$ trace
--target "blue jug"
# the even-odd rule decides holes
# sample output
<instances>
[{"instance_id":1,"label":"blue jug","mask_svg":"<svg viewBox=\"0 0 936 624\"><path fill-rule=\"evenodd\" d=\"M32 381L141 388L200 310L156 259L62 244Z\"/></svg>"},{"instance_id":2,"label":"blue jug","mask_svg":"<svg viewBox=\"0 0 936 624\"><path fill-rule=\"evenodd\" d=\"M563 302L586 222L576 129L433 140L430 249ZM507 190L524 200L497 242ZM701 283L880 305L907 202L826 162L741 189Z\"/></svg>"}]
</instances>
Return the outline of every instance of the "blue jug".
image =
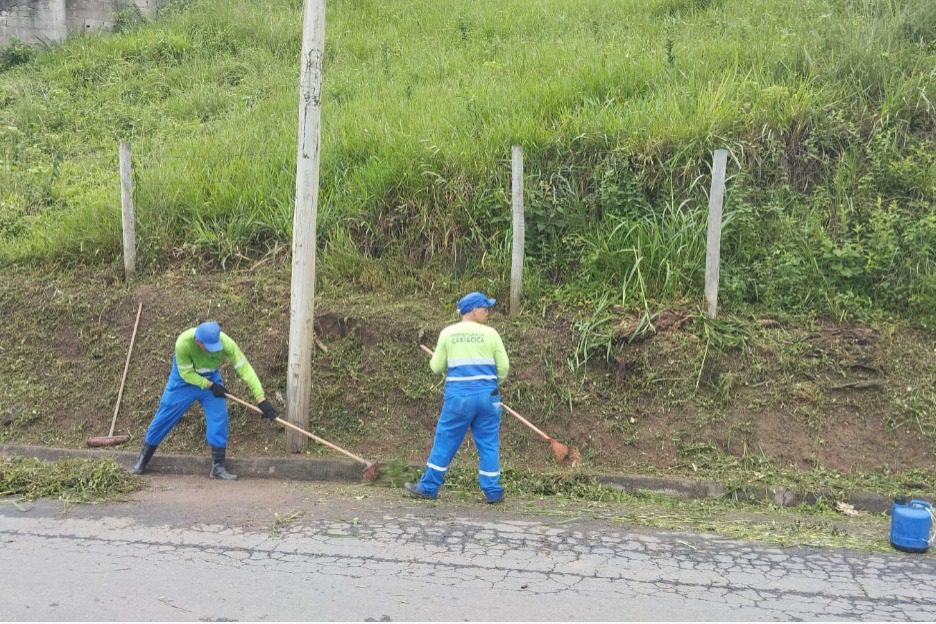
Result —
<instances>
[{"instance_id":1,"label":"blue jug","mask_svg":"<svg viewBox=\"0 0 936 624\"><path fill-rule=\"evenodd\" d=\"M929 502L918 500L895 499L892 508L891 531L890 542L893 547L904 552L922 553L927 551L930 543L930 535L933 512L932 506Z\"/></svg>"}]
</instances>

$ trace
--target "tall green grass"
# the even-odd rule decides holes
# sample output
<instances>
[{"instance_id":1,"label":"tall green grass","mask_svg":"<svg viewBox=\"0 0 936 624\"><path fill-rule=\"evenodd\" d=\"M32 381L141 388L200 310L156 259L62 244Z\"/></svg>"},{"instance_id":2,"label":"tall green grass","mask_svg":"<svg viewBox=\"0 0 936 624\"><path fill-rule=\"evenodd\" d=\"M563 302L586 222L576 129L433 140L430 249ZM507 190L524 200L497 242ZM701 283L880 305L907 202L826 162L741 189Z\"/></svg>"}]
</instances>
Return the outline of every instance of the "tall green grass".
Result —
<instances>
[{"instance_id":1,"label":"tall green grass","mask_svg":"<svg viewBox=\"0 0 936 624\"><path fill-rule=\"evenodd\" d=\"M323 95L320 224L323 275L371 287L397 285L400 271L431 268L485 276L499 289L509 268L509 153L512 144L525 146L529 262L533 284L561 284L561 296L592 299L601 293L633 305L701 296L708 165L714 148L727 147L732 155L723 246L724 303L812 310L844 317L880 310L931 318L936 295L933 206L936 190L934 86L936 82L936 8L928 0L800 0L795 9L769 0L555 0L465 4L451 0L358 1L328 4ZM140 261L150 266L184 256L223 266L289 247L293 208L301 2L271 0L260 10L247 0L176 0L152 23L130 23L116 35L75 39L0 72L0 262L112 263L120 251L117 142L133 143Z\"/></svg>"}]
</instances>

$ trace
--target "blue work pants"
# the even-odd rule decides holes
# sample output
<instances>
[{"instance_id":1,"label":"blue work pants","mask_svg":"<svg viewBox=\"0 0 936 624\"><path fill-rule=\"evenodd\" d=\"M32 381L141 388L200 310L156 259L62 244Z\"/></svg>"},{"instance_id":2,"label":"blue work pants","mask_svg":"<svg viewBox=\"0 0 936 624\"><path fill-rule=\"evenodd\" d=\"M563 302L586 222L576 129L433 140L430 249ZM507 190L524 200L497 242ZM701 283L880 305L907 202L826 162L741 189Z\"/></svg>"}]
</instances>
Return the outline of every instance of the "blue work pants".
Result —
<instances>
[{"instance_id":1,"label":"blue work pants","mask_svg":"<svg viewBox=\"0 0 936 624\"><path fill-rule=\"evenodd\" d=\"M499 457L499 432L501 411L499 394L480 393L467 396L446 398L436 428L433 446L427 461L427 467L418 485L422 492L435 496L444 481L446 472L465 436L466 432L470 429L479 454L479 486L488 500L500 500L503 496L503 489L500 482Z\"/></svg>"},{"instance_id":2,"label":"blue work pants","mask_svg":"<svg viewBox=\"0 0 936 624\"><path fill-rule=\"evenodd\" d=\"M228 414L226 400L213 395L210 389L203 389L187 382L180 376L175 358L173 358L171 371L155 415L147 430L145 443L156 447L180 420L182 416L195 401L199 401L204 411L206 422L206 441L212 448L226 448L228 436ZM223 384L221 376L217 370L206 377L214 383Z\"/></svg>"}]
</instances>

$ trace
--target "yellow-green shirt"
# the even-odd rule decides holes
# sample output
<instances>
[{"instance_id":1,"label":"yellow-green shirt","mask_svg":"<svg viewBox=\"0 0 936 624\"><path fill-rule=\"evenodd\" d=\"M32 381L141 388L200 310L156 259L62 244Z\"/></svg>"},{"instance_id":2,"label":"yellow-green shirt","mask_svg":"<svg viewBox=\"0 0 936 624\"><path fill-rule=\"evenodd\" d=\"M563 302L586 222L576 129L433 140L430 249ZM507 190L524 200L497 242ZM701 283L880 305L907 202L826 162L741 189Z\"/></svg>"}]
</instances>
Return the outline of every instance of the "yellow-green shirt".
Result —
<instances>
[{"instance_id":1,"label":"yellow-green shirt","mask_svg":"<svg viewBox=\"0 0 936 624\"><path fill-rule=\"evenodd\" d=\"M442 330L430 363L431 370L436 373L446 372L445 396L463 396L483 392L490 392L497 389L499 383L505 379L509 370L509 360L501 338L496 330L488 326L472 321L462 321L446 327Z\"/></svg>"},{"instance_id":2,"label":"yellow-green shirt","mask_svg":"<svg viewBox=\"0 0 936 624\"><path fill-rule=\"evenodd\" d=\"M188 383L204 389L208 388L211 384L209 376L219 370L221 364L226 363L231 365L250 390L257 402L265 397L261 383L249 362L233 339L221 331L220 340L223 346L222 350L212 353L201 348L195 341L195 328L191 328L178 336L175 347L175 357L180 376Z\"/></svg>"}]
</instances>

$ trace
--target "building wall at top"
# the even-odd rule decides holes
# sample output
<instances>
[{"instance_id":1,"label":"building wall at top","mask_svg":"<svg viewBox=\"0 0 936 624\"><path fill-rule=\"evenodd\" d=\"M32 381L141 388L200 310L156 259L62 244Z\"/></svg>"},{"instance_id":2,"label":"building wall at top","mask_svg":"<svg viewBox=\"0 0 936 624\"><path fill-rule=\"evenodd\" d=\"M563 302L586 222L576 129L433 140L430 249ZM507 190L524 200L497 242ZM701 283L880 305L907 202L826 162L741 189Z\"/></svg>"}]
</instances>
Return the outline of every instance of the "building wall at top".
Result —
<instances>
[{"instance_id":1,"label":"building wall at top","mask_svg":"<svg viewBox=\"0 0 936 624\"><path fill-rule=\"evenodd\" d=\"M82 0L0 0L0 45L4 45L14 39L31 44L46 42L60 42L68 37L91 31L109 30L113 28L116 7L125 7L136 6L145 17L153 17L157 9L165 0Z\"/></svg>"}]
</instances>

